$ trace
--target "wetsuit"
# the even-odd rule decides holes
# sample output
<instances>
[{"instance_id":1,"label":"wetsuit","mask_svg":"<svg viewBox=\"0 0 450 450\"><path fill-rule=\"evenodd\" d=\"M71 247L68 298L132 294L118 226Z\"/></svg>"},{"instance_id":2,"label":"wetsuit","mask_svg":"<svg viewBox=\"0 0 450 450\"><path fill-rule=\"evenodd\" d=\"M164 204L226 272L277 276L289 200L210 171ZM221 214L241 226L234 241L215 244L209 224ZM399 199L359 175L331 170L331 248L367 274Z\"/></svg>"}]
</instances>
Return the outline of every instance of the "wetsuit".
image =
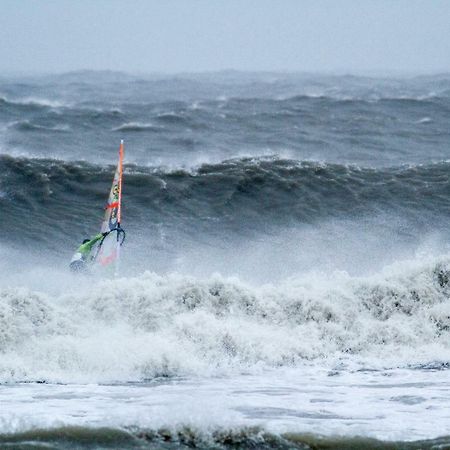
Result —
<instances>
[{"instance_id":1,"label":"wetsuit","mask_svg":"<svg viewBox=\"0 0 450 450\"><path fill-rule=\"evenodd\" d=\"M77 250L73 256L69 266L71 270L76 272L85 271L87 268L87 264L93 259L90 255L93 248L96 243L104 237L108 233L99 233L94 237L90 240L82 244Z\"/></svg>"}]
</instances>

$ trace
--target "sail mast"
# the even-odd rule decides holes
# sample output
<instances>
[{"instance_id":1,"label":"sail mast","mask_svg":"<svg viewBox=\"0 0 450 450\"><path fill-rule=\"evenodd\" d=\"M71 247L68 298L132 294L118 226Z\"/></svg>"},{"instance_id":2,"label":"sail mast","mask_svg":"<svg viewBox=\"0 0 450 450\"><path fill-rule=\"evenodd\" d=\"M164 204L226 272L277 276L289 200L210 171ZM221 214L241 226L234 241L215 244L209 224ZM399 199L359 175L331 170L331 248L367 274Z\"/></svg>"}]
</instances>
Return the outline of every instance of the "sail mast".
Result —
<instances>
[{"instance_id":1,"label":"sail mast","mask_svg":"<svg viewBox=\"0 0 450 450\"><path fill-rule=\"evenodd\" d=\"M124 146L124 142L122 139L120 143L119 154L119 159L118 170L119 174L118 187L118 199L117 222L117 226L118 230L117 231L116 249L115 272L115 276L117 277L119 273L120 255L120 250L121 244L120 240L121 214L122 187L123 162Z\"/></svg>"},{"instance_id":2,"label":"sail mast","mask_svg":"<svg viewBox=\"0 0 450 450\"><path fill-rule=\"evenodd\" d=\"M120 227L121 219L121 211L122 189L122 182L123 164L124 142L122 139L120 143L119 156L119 175L118 196L118 227Z\"/></svg>"}]
</instances>

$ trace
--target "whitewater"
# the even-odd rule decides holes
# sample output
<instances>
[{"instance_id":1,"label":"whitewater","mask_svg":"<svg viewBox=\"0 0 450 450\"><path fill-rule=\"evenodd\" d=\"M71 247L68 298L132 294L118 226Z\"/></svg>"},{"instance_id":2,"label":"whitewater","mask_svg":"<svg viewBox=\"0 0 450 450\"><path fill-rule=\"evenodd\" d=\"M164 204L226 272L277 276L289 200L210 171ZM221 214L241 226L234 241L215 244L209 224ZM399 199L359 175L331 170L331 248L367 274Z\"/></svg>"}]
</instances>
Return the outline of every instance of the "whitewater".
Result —
<instances>
[{"instance_id":1,"label":"whitewater","mask_svg":"<svg viewBox=\"0 0 450 450\"><path fill-rule=\"evenodd\" d=\"M399 79L288 74L224 73L157 77L105 72L79 72L60 75L0 80L0 448L349 448L431 448L449 445L450 355L450 255L448 223L450 211L450 77L443 75ZM97 233L114 170L119 139L126 139L123 196L123 225L127 231L119 277L71 275L66 267L81 240Z\"/></svg>"}]
</instances>

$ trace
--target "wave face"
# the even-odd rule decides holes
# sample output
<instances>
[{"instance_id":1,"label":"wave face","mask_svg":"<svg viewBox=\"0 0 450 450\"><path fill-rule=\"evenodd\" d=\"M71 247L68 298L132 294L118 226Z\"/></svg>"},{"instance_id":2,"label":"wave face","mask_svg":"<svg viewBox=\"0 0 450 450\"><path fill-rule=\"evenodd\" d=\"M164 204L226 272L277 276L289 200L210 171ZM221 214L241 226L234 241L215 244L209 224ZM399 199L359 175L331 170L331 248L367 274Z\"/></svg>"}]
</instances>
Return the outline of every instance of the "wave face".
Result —
<instances>
[{"instance_id":1,"label":"wave face","mask_svg":"<svg viewBox=\"0 0 450 450\"><path fill-rule=\"evenodd\" d=\"M174 215L177 221L215 222L244 228L250 223L253 228L262 220L266 223L313 223L325 218L359 217L378 212L397 212L416 219L427 214L433 214L435 220L440 216L447 217L450 202L448 198L450 161L428 165L375 169L346 165L273 158L240 158L213 164L203 164L190 170L143 167L129 164L125 166L126 189L124 193L125 208L129 209L130 221L135 221L134 212L139 210L146 221L153 217L159 219L163 212L170 223ZM17 231L22 232L21 226L40 225L38 214L33 224L26 222L30 204L45 211L45 216L64 221L67 217L60 209L65 201L68 209L86 218L98 216L98 210L104 205L104 192L99 187L108 185L115 166L100 167L88 163L6 156L0 156L0 185L4 207L16 208L18 214L10 219L16 222Z\"/></svg>"}]
</instances>

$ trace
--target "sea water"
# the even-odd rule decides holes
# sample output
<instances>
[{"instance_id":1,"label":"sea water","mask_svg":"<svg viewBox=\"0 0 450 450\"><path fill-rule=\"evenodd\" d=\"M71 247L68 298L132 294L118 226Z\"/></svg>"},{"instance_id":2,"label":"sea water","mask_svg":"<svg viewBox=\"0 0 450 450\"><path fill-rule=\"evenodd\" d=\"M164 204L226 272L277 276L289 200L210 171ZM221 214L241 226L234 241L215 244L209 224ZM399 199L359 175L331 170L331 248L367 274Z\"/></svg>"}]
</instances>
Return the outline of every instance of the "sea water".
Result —
<instances>
[{"instance_id":1,"label":"sea water","mask_svg":"<svg viewBox=\"0 0 450 450\"><path fill-rule=\"evenodd\" d=\"M446 76L399 78L225 73L176 76L136 76L118 73L84 72L0 81L0 448L239 448L429 448L450 445L450 370L450 265L448 220L450 213L450 78ZM98 232L122 137L125 141L125 158L122 225L128 231L118 278L99 273L78 277L67 272L68 260L80 242Z\"/></svg>"}]
</instances>

